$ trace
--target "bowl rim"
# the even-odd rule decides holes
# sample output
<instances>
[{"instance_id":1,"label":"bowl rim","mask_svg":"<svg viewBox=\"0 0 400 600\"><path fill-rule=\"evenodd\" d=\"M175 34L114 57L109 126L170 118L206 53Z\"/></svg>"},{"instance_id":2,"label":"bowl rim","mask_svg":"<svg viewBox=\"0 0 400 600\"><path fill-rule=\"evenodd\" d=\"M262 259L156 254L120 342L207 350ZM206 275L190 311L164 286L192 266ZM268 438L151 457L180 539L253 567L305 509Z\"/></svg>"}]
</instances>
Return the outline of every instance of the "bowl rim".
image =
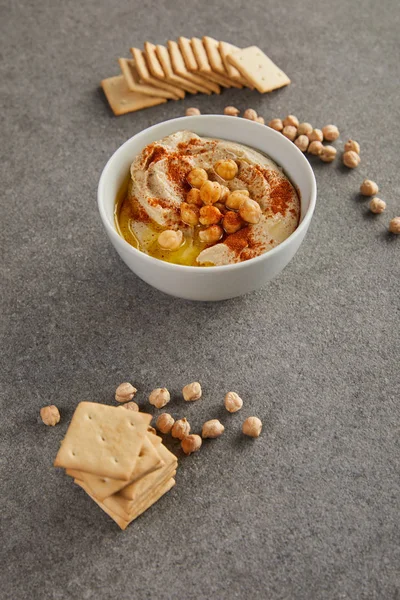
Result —
<instances>
[{"instance_id":1,"label":"bowl rim","mask_svg":"<svg viewBox=\"0 0 400 600\"><path fill-rule=\"evenodd\" d=\"M112 164L127 145L141 137L145 137L148 133L159 128L167 123L172 125L182 123L186 120L199 121L206 119L211 121L220 120L230 120L236 123L238 118L233 116L208 114L195 116L186 116L165 120L142 130L128 139L114 151L103 168L99 181L97 191L97 202L100 216L106 231L134 257L139 257L150 265L159 266L171 271L183 271L204 274L205 270L219 271L240 270L251 264L269 259L281 252L305 231L306 232L310 223L316 204L317 187L313 169L301 151L289 140L280 133L268 127L269 134L282 140L289 145L297 152L298 157L310 179L311 187L311 195L309 205L303 219L294 232L276 247L256 257L238 263L226 265L216 265L212 267L204 266L190 266L167 262L149 255L137 249L120 236L115 227L111 226L103 204L104 188L107 177ZM265 125L249 120L246 126L265 130Z\"/></svg>"}]
</instances>

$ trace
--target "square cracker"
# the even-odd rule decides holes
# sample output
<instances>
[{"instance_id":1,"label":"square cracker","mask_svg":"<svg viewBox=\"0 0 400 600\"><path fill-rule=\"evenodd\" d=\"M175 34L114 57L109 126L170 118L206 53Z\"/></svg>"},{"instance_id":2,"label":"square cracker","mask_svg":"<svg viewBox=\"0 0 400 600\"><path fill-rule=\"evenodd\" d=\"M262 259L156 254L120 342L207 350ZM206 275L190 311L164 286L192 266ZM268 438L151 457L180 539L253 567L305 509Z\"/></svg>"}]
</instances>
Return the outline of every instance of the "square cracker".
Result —
<instances>
[{"instance_id":1,"label":"square cracker","mask_svg":"<svg viewBox=\"0 0 400 600\"><path fill-rule=\"evenodd\" d=\"M221 41L219 44L219 50L223 64L227 73L230 78L238 81L250 89L254 89L254 86L247 80L243 77L237 68L230 64L227 58L229 54L240 50L240 48L227 42Z\"/></svg>"},{"instance_id":2,"label":"square cracker","mask_svg":"<svg viewBox=\"0 0 400 600\"><path fill-rule=\"evenodd\" d=\"M133 57L140 81L149 85L165 90L169 91L174 94L179 98L185 98L185 91L178 87L168 83L164 80L160 80L151 75L147 65L146 59L144 55L143 51L137 48L130 48L130 51Z\"/></svg>"},{"instance_id":3,"label":"square cracker","mask_svg":"<svg viewBox=\"0 0 400 600\"><path fill-rule=\"evenodd\" d=\"M154 490L151 496L136 509L135 513L127 520L120 517L91 495L89 491L85 489L85 485L77 480L76 483L85 490L88 495L97 503L99 507L115 521L119 525L122 530L126 529L129 524L158 500L175 485L175 481L172 477L167 483Z\"/></svg>"},{"instance_id":4,"label":"square cracker","mask_svg":"<svg viewBox=\"0 0 400 600\"><path fill-rule=\"evenodd\" d=\"M242 75L251 82L260 93L266 93L290 84L290 80L285 73L281 70L256 46L253 46L234 52L227 57L228 61L239 70Z\"/></svg>"},{"instance_id":5,"label":"square cracker","mask_svg":"<svg viewBox=\"0 0 400 600\"><path fill-rule=\"evenodd\" d=\"M232 86L241 88L241 85L220 74L214 72L211 67L206 50L201 39L197 38L191 38L191 44L192 50L198 65L199 72L208 78L216 82L223 87L228 88L232 87Z\"/></svg>"},{"instance_id":6,"label":"square cracker","mask_svg":"<svg viewBox=\"0 0 400 600\"><path fill-rule=\"evenodd\" d=\"M129 89L133 91L145 94L145 95L156 96L169 99L178 99L178 96L170 91L163 89L141 82L133 59L118 58L119 65L124 76Z\"/></svg>"},{"instance_id":7,"label":"square cracker","mask_svg":"<svg viewBox=\"0 0 400 600\"><path fill-rule=\"evenodd\" d=\"M168 40L167 45L173 70L176 74L189 80L205 89L205 93L209 94L213 92L220 94L221 90L219 85L196 74L189 71L186 66L179 46L176 41Z\"/></svg>"},{"instance_id":8,"label":"square cracker","mask_svg":"<svg viewBox=\"0 0 400 600\"><path fill-rule=\"evenodd\" d=\"M118 116L161 104L167 101L165 98L155 97L136 92L132 92L128 87L123 75L119 75L102 80L101 85L114 115Z\"/></svg>"},{"instance_id":9,"label":"square cracker","mask_svg":"<svg viewBox=\"0 0 400 600\"><path fill-rule=\"evenodd\" d=\"M192 49L191 40L185 37L178 37L178 45L183 57L185 64L187 68L190 72L198 72L199 70L198 64Z\"/></svg>"},{"instance_id":10,"label":"square cracker","mask_svg":"<svg viewBox=\"0 0 400 600\"><path fill-rule=\"evenodd\" d=\"M135 461L142 447L144 439L147 434L147 428L151 420L151 415L120 410L116 407L87 402L80 402L75 411L65 437L62 442L54 463L56 467L70 468L87 472L95 475L130 481Z\"/></svg>"},{"instance_id":11,"label":"square cracker","mask_svg":"<svg viewBox=\"0 0 400 600\"><path fill-rule=\"evenodd\" d=\"M242 86L247 86L249 85L248 81L243 78L236 68L229 65L231 70L236 76L232 77L228 70L227 70L220 51L220 42L209 36L203 36L203 42L211 67L213 71L238 83Z\"/></svg>"},{"instance_id":12,"label":"square cracker","mask_svg":"<svg viewBox=\"0 0 400 600\"><path fill-rule=\"evenodd\" d=\"M209 90L200 84L191 81L185 78L175 74L172 65L171 61L170 56L166 47L161 45L156 45L156 53L159 60L164 70L167 80L178 85L187 91L193 94L197 94L199 91L203 93L210 93Z\"/></svg>"},{"instance_id":13,"label":"square cracker","mask_svg":"<svg viewBox=\"0 0 400 600\"><path fill-rule=\"evenodd\" d=\"M66 469L67 474L84 482L88 487L90 491L98 500L103 501L131 483L136 482L145 476L150 473L156 472L164 466L164 462L160 457L158 452L155 447L149 439L145 437L139 454L134 462L133 472L131 481L128 482L120 480L101 477L81 471L73 469Z\"/></svg>"}]
</instances>

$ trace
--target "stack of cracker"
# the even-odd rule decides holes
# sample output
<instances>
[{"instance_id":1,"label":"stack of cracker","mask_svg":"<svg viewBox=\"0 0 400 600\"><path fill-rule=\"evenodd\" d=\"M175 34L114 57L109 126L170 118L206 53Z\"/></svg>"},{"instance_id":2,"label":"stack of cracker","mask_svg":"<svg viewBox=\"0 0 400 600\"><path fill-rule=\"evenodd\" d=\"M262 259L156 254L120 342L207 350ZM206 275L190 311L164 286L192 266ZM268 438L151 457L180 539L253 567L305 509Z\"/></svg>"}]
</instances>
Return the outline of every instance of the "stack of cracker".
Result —
<instances>
[{"instance_id":1,"label":"stack of cracker","mask_svg":"<svg viewBox=\"0 0 400 600\"><path fill-rule=\"evenodd\" d=\"M174 477L177 466L177 459L162 443L161 439L149 425L152 417L147 414L126 410L121 407L115 407L87 402L78 404L53 466L64 468L69 476L123 529L153 504L175 485Z\"/></svg>"},{"instance_id":2,"label":"stack of cracker","mask_svg":"<svg viewBox=\"0 0 400 600\"><path fill-rule=\"evenodd\" d=\"M132 58L118 58L122 74L103 80L101 84L114 115L120 115L163 103L170 99L175 100L184 98L186 93L220 94L222 88L248 88L257 90L261 93L269 92L289 84L291 80L256 46L241 49L231 44L206 36L201 39L180 37L177 41L168 41L167 46L157 45L146 42L143 50L134 47L130 49Z\"/></svg>"}]
</instances>

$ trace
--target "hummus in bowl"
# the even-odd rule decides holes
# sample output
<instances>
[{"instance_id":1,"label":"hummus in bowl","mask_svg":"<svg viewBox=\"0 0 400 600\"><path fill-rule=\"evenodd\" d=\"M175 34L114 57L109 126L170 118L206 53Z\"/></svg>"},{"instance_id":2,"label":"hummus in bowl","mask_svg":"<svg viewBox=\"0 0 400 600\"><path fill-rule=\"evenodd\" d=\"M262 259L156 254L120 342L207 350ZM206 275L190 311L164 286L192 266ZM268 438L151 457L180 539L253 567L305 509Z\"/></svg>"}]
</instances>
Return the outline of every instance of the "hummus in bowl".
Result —
<instances>
[{"instance_id":1,"label":"hummus in bowl","mask_svg":"<svg viewBox=\"0 0 400 600\"><path fill-rule=\"evenodd\" d=\"M273 249L289 237L298 227L301 211L299 195L284 170L265 154L241 143L199 135L187 129L182 129L149 144L134 158L130 168L128 185L117 200L115 215L117 229L125 240L139 250L155 258L186 266L220 266L237 264L259 256ZM190 177L199 170L206 182L212 182L213 198L209 199L204 188ZM165 231L174 232L178 242L171 248L166 248L160 236ZM224 171L223 167L227 162L230 169ZM252 210L249 217L246 211L246 206Z\"/></svg>"}]
</instances>

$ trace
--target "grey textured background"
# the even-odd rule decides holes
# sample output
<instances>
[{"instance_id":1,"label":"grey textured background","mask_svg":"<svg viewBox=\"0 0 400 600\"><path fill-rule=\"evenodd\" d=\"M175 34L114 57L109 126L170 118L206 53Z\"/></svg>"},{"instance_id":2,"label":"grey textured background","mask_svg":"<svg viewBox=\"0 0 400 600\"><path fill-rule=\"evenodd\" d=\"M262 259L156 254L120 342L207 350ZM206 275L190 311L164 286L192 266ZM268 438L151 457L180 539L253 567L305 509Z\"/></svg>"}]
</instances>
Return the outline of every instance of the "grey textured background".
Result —
<instances>
[{"instance_id":1,"label":"grey textured background","mask_svg":"<svg viewBox=\"0 0 400 600\"><path fill-rule=\"evenodd\" d=\"M399 5L397 0L350 2L346 0L217 1L214 7L198 2L28 1L1 0L1 117L4 134L1 147L1 331L2 337L0 446L1 486L0 598L5 599L202 599L399 599L399 564L399 260L400 240L385 233L389 218L400 214L399 157ZM267 119L292 113L317 125L335 122L342 132L339 148L349 136L360 141L362 165L354 171L314 161L319 193L317 210L304 246L283 274L261 292L227 302L201 305L169 298L141 283L121 262L107 240L96 211L96 190L99 174L110 154L131 135L154 123L183 114L193 104L207 113L220 113L226 104L255 108ZM205 443L200 454L181 460L175 488L124 533L61 472L51 465L76 404L83 399L110 403L117 383L130 379L137 385L142 405L153 386L165 385L173 391L172 414L187 415L195 431L205 419L221 414L227 430L223 438ZM242 46L257 43L293 78L292 86L264 97L250 91L227 90L220 96L190 98L114 119L98 87L100 79L118 73L117 56L128 55L128 46L206 33ZM378 180L388 213L372 217L356 191L365 175ZM203 382L204 400L187 407L179 398L180 387L195 378ZM241 439L240 424L251 413L264 420L263 436L255 441ZM59 405L63 421L54 429L38 423L39 408L49 402ZM245 398L243 412L231 416L221 410L223 393L234 388Z\"/></svg>"}]
</instances>

